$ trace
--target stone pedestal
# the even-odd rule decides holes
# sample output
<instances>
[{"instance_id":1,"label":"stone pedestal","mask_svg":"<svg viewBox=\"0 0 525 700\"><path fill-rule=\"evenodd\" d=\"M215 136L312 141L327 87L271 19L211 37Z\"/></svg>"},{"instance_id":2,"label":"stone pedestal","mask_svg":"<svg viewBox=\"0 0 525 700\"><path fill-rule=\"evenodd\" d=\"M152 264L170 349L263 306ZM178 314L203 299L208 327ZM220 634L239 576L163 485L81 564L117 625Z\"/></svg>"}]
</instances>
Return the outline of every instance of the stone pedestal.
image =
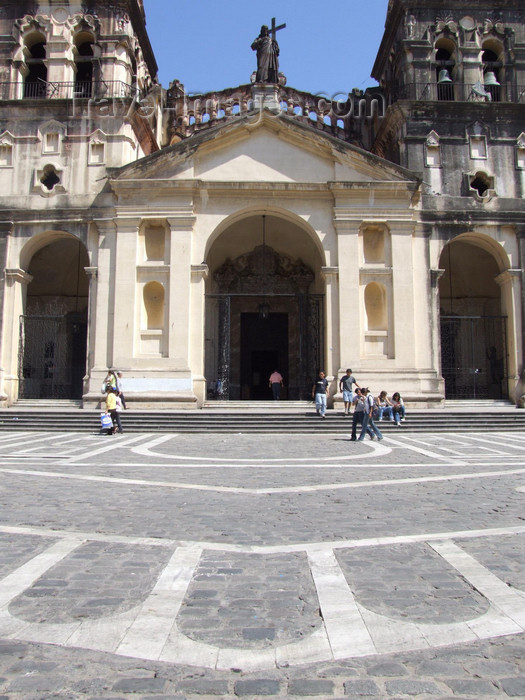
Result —
<instances>
[{"instance_id":1,"label":"stone pedestal","mask_svg":"<svg viewBox=\"0 0 525 700\"><path fill-rule=\"evenodd\" d=\"M254 103L254 109L260 111L267 109L276 113L280 111L279 92L279 85L275 84L259 83L255 83L252 88L252 96Z\"/></svg>"}]
</instances>

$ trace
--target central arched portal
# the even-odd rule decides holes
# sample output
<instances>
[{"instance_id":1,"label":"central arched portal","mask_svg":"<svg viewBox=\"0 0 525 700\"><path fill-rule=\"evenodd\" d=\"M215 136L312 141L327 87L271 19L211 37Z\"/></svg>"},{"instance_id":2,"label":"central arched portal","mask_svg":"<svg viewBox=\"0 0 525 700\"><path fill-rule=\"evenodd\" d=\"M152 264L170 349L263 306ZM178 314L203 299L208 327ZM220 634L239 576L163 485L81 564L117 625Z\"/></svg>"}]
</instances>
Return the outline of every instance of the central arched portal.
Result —
<instances>
[{"instance_id":1,"label":"central arched portal","mask_svg":"<svg viewBox=\"0 0 525 700\"><path fill-rule=\"evenodd\" d=\"M269 381L270 374L277 369L285 380L281 399L296 400L308 396L313 380L322 364L324 342L323 335L323 317L324 297L319 273L321 265L320 255L310 237L295 224L274 216L259 215L232 224L215 242L208 257L209 275L206 302L206 374L209 398L240 400L270 400L272 396Z\"/></svg>"}]
</instances>

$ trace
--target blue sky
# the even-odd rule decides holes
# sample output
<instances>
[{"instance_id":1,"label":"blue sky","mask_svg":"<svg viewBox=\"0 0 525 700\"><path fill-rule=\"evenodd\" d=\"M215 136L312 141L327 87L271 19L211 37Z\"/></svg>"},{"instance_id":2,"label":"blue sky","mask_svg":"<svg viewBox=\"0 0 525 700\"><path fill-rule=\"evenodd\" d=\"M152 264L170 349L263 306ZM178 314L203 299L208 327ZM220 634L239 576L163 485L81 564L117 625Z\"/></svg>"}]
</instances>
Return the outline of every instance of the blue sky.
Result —
<instances>
[{"instance_id":1,"label":"blue sky","mask_svg":"<svg viewBox=\"0 0 525 700\"><path fill-rule=\"evenodd\" d=\"M337 93L347 93L355 87L362 88L375 84L370 75L384 29L388 0L340 0L336 4L315 0L193 0L144 0L148 31L159 68L159 80L166 89L173 79L179 79L190 93L218 90L250 82L251 73L256 69L256 57L250 46L259 33L261 24L270 24L273 16L278 24L286 23L287 27L277 34L280 51L280 70L286 75L289 86L312 93L323 93L331 96Z\"/></svg>"}]
</instances>

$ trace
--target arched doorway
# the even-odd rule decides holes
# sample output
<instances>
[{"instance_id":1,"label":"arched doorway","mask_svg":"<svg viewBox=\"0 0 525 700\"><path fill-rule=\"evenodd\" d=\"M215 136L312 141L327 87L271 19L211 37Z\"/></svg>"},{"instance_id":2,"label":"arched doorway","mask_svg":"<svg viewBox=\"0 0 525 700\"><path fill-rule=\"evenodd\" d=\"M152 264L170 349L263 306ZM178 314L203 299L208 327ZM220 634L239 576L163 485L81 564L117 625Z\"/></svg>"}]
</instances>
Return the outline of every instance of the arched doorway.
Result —
<instances>
[{"instance_id":1,"label":"arched doorway","mask_svg":"<svg viewBox=\"0 0 525 700\"><path fill-rule=\"evenodd\" d=\"M441 357L446 399L502 399L508 397L508 350L507 317L503 312L501 288L496 279L503 270L491 248L495 243L474 235L463 235L446 244L441 255L439 267L445 271L439 282L441 333Z\"/></svg>"},{"instance_id":2,"label":"arched doorway","mask_svg":"<svg viewBox=\"0 0 525 700\"><path fill-rule=\"evenodd\" d=\"M272 398L268 379L275 369L283 375L285 388L280 398L292 400L303 399L308 394L323 357L323 312L324 302L323 287L320 277L321 258L315 244L305 231L296 224L273 215L248 216L230 225L212 245L207 260L210 271L206 297L206 353L205 364L209 398L240 400L268 400Z\"/></svg>"},{"instance_id":3,"label":"arched doorway","mask_svg":"<svg viewBox=\"0 0 525 700\"><path fill-rule=\"evenodd\" d=\"M32 255L27 271L33 278L27 288L24 313L20 319L19 350L19 399L81 399L86 365L87 316L89 283L83 268L89 265L87 252L81 241L72 236L61 234L59 238L45 244Z\"/></svg>"}]
</instances>

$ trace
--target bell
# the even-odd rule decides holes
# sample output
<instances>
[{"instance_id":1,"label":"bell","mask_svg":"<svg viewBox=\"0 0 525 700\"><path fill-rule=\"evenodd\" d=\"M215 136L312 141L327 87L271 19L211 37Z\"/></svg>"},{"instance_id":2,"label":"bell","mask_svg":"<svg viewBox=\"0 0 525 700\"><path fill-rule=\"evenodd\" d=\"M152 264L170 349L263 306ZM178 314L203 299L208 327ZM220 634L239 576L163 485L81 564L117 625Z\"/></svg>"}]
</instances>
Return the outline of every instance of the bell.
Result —
<instances>
[{"instance_id":1,"label":"bell","mask_svg":"<svg viewBox=\"0 0 525 700\"><path fill-rule=\"evenodd\" d=\"M438 82L439 84L446 83L451 83L453 82L451 78L447 69L443 69L439 71Z\"/></svg>"},{"instance_id":2,"label":"bell","mask_svg":"<svg viewBox=\"0 0 525 700\"><path fill-rule=\"evenodd\" d=\"M487 71L484 76L484 85L487 86L499 86L500 84L497 79L495 73L492 71Z\"/></svg>"}]
</instances>

